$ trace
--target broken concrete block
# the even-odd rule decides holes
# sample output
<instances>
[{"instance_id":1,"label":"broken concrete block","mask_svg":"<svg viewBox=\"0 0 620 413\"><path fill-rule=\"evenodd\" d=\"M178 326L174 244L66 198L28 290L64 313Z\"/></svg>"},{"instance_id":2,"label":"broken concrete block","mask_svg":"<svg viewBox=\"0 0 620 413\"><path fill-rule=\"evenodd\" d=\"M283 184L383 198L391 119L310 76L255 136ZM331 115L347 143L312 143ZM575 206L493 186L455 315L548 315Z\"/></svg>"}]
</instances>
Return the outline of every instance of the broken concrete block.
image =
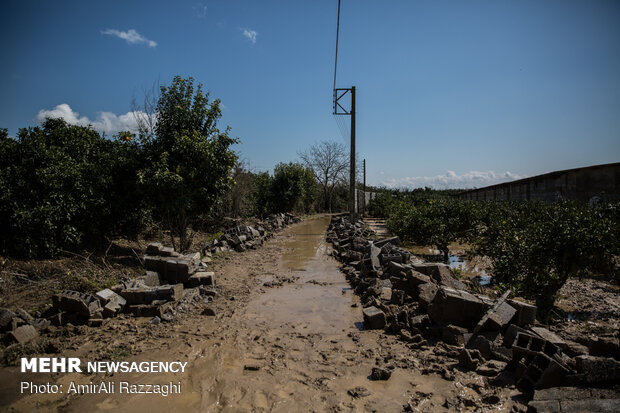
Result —
<instances>
[{"instance_id":1,"label":"broken concrete block","mask_svg":"<svg viewBox=\"0 0 620 413\"><path fill-rule=\"evenodd\" d=\"M155 288L155 295L157 300L173 301L177 301L183 297L183 290L184 292L183 284L176 284L174 285L165 285Z\"/></svg>"},{"instance_id":2,"label":"broken concrete block","mask_svg":"<svg viewBox=\"0 0 620 413\"><path fill-rule=\"evenodd\" d=\"M387 244L391 244L397 246L401 244L400 238L396 236L397 237L388 238L377 241L374 242L374 244L377 248L381 248Z\"/></svg>"},{"instance_id":3,"label":"broken concrete block","mask_svg":"<svg viewBox=\"0 0 620 413\"><path fill-rule=\"evenodd\" d=\"M480 331L497 331L502 329L504 325L507 325L517 312L517 310L505 302L510 293L509 289L499 298L496 301L493 305L480 320L475 327L473 331L474 335Z\"/></svg>"},{"instance_id":4,"label":"broken concrete block","mask_svg":"<svg viewBox=\"0 0 620 413\"><path fill-rule=\"evenodd\" d=\"M77 291L66 290L53 296L52 299L54 307L58 310L72 312L88 317L94 316L101 313L101 307L98 298L90 294L77 292Z\"/></svg>"},{"instance_id":5,"label":"broken concrete block","mask_svg":"<svg viewBox=\"0 0 620 413\"><path fill-rule=\"evenodd\" d=\"M12 320L16 315L14 312L6 308L0 308L0 331L5 331L11 329Z\"/></svg>"},{"instance_id":6,"label":"broken concrete block","mask_svg":"<svg viewBox=\"0 0 620 413\"><path fill-rule=\"evenodd\" d=\"M543 327L533 327L530 329L547 341L564 350L567 346L565 342L558 336L547 329Z\"/></svg>"},{"instance_id":7,"label":"broken concrete block","mask_svg":"<svg viewBox=\"0 0 620 413\"><path fill-rule=\"evenodd\" d=\"M401 272L405 272L405 267L401 264L395 261L389 261L388 264L388 272L390 276L399 276Z\"/></svg>"},{"instance_id":8,"label":"broken concrete block","mask_svg":"<svg viewBox=\"0 0 620 413\"><path fill-rule=\"evenodd\" d=\"M487 360L491 358L492 347L492 343L486 337L479 335L475 335L466 341L466 348L470 349L474 349L479 351L483 358Z\"/></svg>"},{"instance_id":9,"label":"broken concrete block","mask_svg":"<svg viewBox=\"0 0 620 413\"><path fill-rule=\"evenodd\" d=\"M39 335L36 329L31 325L24 325L14 330L9 333L10 337L18 343L23 344L27 343L37 338Z\"/></svg>"},{"instance_id":10,"label":"broken concrete block","mask_svg":"<svg viewBox=\"0 0 620 413\"><path fill-rule=\"evenodd\" d=\"M538 354L544 354L550 357L554 357L561 352L558 347L551 343L537 336L522 332L518 332L512 346L513 352L513 357L517 360L525 356L534 356Z\"/></svg>"},{"instance_id":11,"label":"broken concrete block","mask_svg":"<svg viewBox=\"0 0 620 413\"><path fill-rule=\"evenodd\" d=\"M144 257L144 263L146 270L154 271L158 272L162 274L166 271L166 258L162 258L158 256L152 256L148 255Z\"/></svg>"},{"instance_id":12,"label":"broken concrete block","mask_svg":"<svg viewBox=\"0 0 620 413\"><path fill-rule=\"evenodd\" d=\"M392 369L387 368L383 367L373 367L372 370L371 374L371 378L374 380L387 380L390 378L392 373Z\"/></svg>"},{"instance_id":13,"label":"broken concrete block","mask_svg":"<svg viewBox=\"0 0 620 413\"><path fill-rule=\"evenodd\" d=\"M393 304L400 305L398 306L403 305L405 296L405 292L403 290L397 289L392 289L391 298L391 303Z\"/></svg>"},{"instance_id":14,"label":"broken concrete block","mask_svg":"<svg viewBox=\"0 0 620 413\"><path fill-rule=\"evenodd\" d=\"M122 311L122 307L119 302L115 301L110 301L104 305L103 310L103 317L109 318L115 316Z\"/></svg>"},{"instance_id":15,"label":"broken concrete block","mask_svg":"<svg viewBox=\"0 0 620 413\"><path fill-rule=\"evenodd\" d=\"M145 304L150 304L153 300L157 299L156 291L151 287L147 287L142 285L137 287L131 288L127 288L120 291L120 295L126 300L126 304L130 305Z\"/></svg>"},{"instance_id":16,"label":"broken concrete block","mask_svg":"<svg viewBox=\"0 0 620 413\"><path fill-rule=\"evenodd\" d=\"M372 266L375 271L381 268L380 259L379 261L379 256L381 252L381 249L377 247L373 244L371 244L370 249L370 254L371 262Z\"/></svg>"},{"instance_id":17,"label":"broken concrete block","mask_svg":"<svg viewBox=\"0 0 620 413\"><path fill-rule=\"evenodd\" d=\"M588 347L591 355L596 356L608 357L612 357L616 359L620 359L620 339L616 337L598 337L588 343Z\"/></svg>"},{"instance_id":18,"label":"broken concrete block","mask_svg":"<svg viewBox=\"0 0 620 413\"><path fill-rule=\"evenodd\" d=\"M154 271L147 271L145 275L139 278L141 280L144 285L148 286L153 287L161 285L161 278L158 272Z\"/></svg>"},{"instance_id":19,"label":"broken concrete block","mask_svg":"<svg viewBox=\"0 0 620 413\"><path fill-rule=\"evenodd\" d=\"M483 360L480 354L477 350L466 349L462 349L459 354L458 358L459 366L469 370L476 370L480 362Z\"/></svg>"},{"instance_id":20,"label":"broken concrete block","mask_svg":"<svg viewBox=\"0 0 620 413\"><path fill-rule=\"evenodd\" d=\"M464 334L468 334L468 330L466 328L460 327L453 325L447 325L442 328L442 340L448 344L457 345L463 345L465 341L464 340Z\"/></svg>"},{"instance_id":21,"label":"broken concrete block","mask_svg":"<svg viewBox=\"0 0 620 413\"><path fill-rule=\"evenodd\" d=\"M109 289L105 289L100 291L95 294L100 301L100 305L104 306L110 302L115 302L121 307L126 304L126 300L121 296L113 291Z\"/></svg>"},{"instance_id":22,"label":"broken concrete block","mask_svg":"<svg viewBox=\"0 0 620 413\"><path fill-rule=\"evenodd\" d=\"M188 280L186 284L190 287L196 287L202 285L208 285L212 286L215 285L214 276L214 272L210 272L200 271L202 272L197 272L191 275Z\"/></svg>"},{"instance_id":23,"label":"broken concrete block","mask_svg":"<svg viewBox=\"0 0 620 413\"><path fill-rule=\"evenodd\" d=\"M383 287L381 288L380 299L388 301L391 301L392 295L392 289L388 287Z\"/></svg>"},{"instance_id":24,"label":"broken concrete block","mask_svg":"<svg viewBox=\"0 0 620 413\"><path fill-rule=\"evenodd\" d=\"M620 399L615 389L596 389L572 387L558 387L539 390L535 391L532 401L529 402L529 406L539 412L545 413L550 412L573 412L577 413L586 412L597 412L614 413L620 411Z\"/></svg>"},{"instance_id":25,"label":"broken concrete block","mask_svg":"<svg viewBox=\"0 0 620 413\"><path fill-rule=\"evenodd\" d=\"M427 284L432 282L429 276L426 275L414 270L409 270L411 271L406 272L406 279L408 283L412 288L416 288L420 285Z\"/></svg>"},{"instance_id":26,"label":"broken concrete block","mask_svg":"<svg viewBox=\"0 0 620 413\"><path fill-rule=\"evenodd\" d=\"M611 384L620 382L620 362L612 358L598 357L586 355L575 357L577 371L582 377L582 382L589 384L604 384L608 383Z\"/></svg>"},{"instance_id":27,"label":"broken concrete block","mask_svg":"<svg viewBox=\"0 0 620 413\"><path fill-rule=\"evenodd\" d=\"M534 305L512 299L507 301L511 306L517 310L517 312L513 322L520 326L525 326L533 324L536 322L537 307Z\"/></svg>"},{"instance_id":28,"label":"broken concrete block","mask_svg":"<svg viewBox=\"0 0 620 413\"><path fill-rule=\"evenodd\" d=\"M163 248L162 244L158 242L153 242L148 245L146 249L146 253L147 255L158 256L159 254L160 249Z\"/></svg>"},{"instance_id":29,"label":"broken concrete block","mask_svg":"<svg viewBox=\"0 0 620 413\"><path fill-rule=\"evenodd\" d=\"M473 295L466 292L447 287L440 287L433 300L428 307L428 313L431 319L438 324L444 324L448 323L472 329L484 314L486 308L483 302Z\"/></svg>"},{"instance_id":30,"label":"broken concrete block","mask_svg":"<svg viewBox=\"0 0 620 413\"><path fill-rule=\"evenodd\" d=\"M421 309L426 310L430 304L434 299L437 292L438 288L434 283L428 283L422 284L417 286L418 292L418 302Z\"/></svg>"},{"instance_id":31,"label":"broken concrete block","mask_svg":"<svg viewBox=\"0 0 620 413\"><path fill-rule=\"evenodd\" d=\"M383 329L386 324L386 317L384 312L373 306L362 309L365 323L369 329Z\"/></svg>"},{"instance_id":32,"label":"broken concrete block","mask_svg":"<svg viewBox=\"0 0 620 413\"><path fill-rule=\"evenodd\" d=\"M512 306L505 302L503 302L497 306L492 307L479 322L474 329L474 334L481 331L499 331L506 325L507 325L517 312Z\"/></svg>"},{"instance_id":33,"label":"broken concrete block","mask_svg":"<svg viewBox=\"0 0 620 413\"><path fill-rule=\"evenodd\" d=\"M191 273L190 268L190 261L180 258L170 259L165 262L165 277L169 282L178 283L183 283L187 281Z\"/></svg>"}]
</instances>

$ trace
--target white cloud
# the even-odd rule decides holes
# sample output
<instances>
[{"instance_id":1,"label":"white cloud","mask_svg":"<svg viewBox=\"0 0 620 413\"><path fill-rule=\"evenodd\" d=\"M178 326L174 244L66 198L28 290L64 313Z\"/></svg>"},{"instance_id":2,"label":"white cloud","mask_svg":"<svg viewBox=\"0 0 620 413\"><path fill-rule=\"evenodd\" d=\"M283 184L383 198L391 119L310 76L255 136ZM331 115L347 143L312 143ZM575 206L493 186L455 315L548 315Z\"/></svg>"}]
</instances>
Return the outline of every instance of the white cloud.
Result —
<instances>
[{"instance_id":1,"label":"white cloud","mask_svg":"<svg viewBox=\"0 0 620 413\"><path fill-rule=\"evenodd\" d=\"M91 120L85 116L81 116L76 112L67 104L60 104L50 110L43 109L39 111L36 117L37 121L42 122L47 118L62 118L68 123L73 125L84 126L92 125L95 130L109 134L113 134L122 131L127 131L138 132L138 127L136 117L149 117L146 113L138 111L134 112L131 111L124 114L118 115L111 112L99 112L97 119Z\"/></svg>"},{"instance_id":2,"label":"white cloud","mask_svg":"<svg viewBox=\"0 0 620 413\"><path fill-rule=\"evenodd\" d=\"M198 3L193 6L193 9L196 13L196 17L201 18L205 18L207 13L208 7L204 4L202 3Z\"/></svg>"},{"instance_id":3,"label":"white cloud","mask_svg":"<svg viewBox=\"0 0 620 413\"><path fill-rule=\"evenodd\" d=\"M101 31L102 34L107 35L112 35L120 38L127 41L128 44L140 44L144 43L153 48L157 46L156 42L148 39L141 35L133 29L126 31L121 31L113 29L108 29L104 31Z\"/></svg>"},{"instance_id":4,"label":"white cloud","mask_svg":"<svg viewBox=\"0 0 620 413\"><path fill-rule=\"evenodd\" d=\"M395 178L386 180L381 183L389 188L409 188L430 187L435 189L478 188L495 184L521 179L526 177L508 171L501 173L490 171L485 172L475 171L466 172L462 175L458 175L453 171L449 170L444 175Z\"/></svg>"},{"instance_id":5,"label":"white cloud","mask_svg":"<svg viewBox=\"0 0 620 413\"><path fill-rule=\"evenodd\" d=\"M258 33L254 30L243 28L245 29L239 29L242 30L244 36L247 38L254 44L256 43Z\"/></svg>"}]
</instances>

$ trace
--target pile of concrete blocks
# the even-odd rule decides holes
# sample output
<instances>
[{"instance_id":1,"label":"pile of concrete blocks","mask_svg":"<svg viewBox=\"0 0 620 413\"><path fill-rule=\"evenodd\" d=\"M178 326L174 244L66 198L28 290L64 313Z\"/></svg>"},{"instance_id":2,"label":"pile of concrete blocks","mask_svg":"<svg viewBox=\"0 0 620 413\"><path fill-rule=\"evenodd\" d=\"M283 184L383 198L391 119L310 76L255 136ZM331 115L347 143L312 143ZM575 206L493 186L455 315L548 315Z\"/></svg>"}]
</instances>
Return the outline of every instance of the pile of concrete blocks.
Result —
<instances>
[{"instance_id":1,"label":"pile of concrete blocks","mask_svg":"<svg viewBox=\"0 0 620 413\"><path fill-rule=\"evenodd\" d=\"M46 331L50 325L50 321L44 318L34 317L26 311L20 308L13 311L7 308L0 308L0 339L4 344L9 345L17 343L20 344L25 344L36 340L41 332Z\"/></svg>"},{"instance_id":2,"label":"pile of concrete blocks","mask_svg":"<svg viewBox=\"0 0 620 413\"><path fill-rule=\"evenodd\" d=\"M300 218L287 213L283 214L272 214L254 226L238 226L230 228L224 232L221 236L214 240L207 243L203 249L203 254L210 254L228 251L233 251L242 252L251 249L255 249L261 246L265 240L271 237L273 233L282 229L289 225L300 221Z\"/></svg>"},{"instance_id":3,"label":"pile of concrete blocks","mask_svg":"<svg viewBox=\"0 0 620 413\"><path fill-rule=\"evenodd\" d=\"M468 290L468 283L455 278L449 266L444 264L423 262L399 247L401 241L396 237L377 240L372 238L373 234L360 222L350 223L347 216L333 216L326 238L333 246L332 255L342 263L341 270L361 299L364 322L367 329L380 329L396 334L412 348L438 341L462 348L456 352L460 367L488 376L510 371L520 389L530 394L535 390L572 384L609 383L619 379L617 355L618 340L598 346L607 350L597 358L589 354L588 346L567 343L547 329L536 325L536 305L508 298L510 291L495 299ZM606 374L594 374L593 365L606 366Z\"/></svg>"},{"instance_id":4,"label":"pile of concrete blocks","mask_svg":"<svg viewBox=\"0 0 620 413\"><path fill-rule=\"evenodd\" d=\"M169 247L165 247L160 243L152 243L147 246L144 262L146 270L144 275L132 280L122 282L112 287L90 294L66 290L52 297L53 306L45 312L45 317L54 325L76 324L101 325L104 319L114 317L121 313L128 313L141 317L159 317L164 320L172 318L175 304L183 297L187 288L204 287L205 294L215 291L215 274L208 270L206 263L201 260L199 253L184 255L178 253Z\"/></svg>"}]
</instances>

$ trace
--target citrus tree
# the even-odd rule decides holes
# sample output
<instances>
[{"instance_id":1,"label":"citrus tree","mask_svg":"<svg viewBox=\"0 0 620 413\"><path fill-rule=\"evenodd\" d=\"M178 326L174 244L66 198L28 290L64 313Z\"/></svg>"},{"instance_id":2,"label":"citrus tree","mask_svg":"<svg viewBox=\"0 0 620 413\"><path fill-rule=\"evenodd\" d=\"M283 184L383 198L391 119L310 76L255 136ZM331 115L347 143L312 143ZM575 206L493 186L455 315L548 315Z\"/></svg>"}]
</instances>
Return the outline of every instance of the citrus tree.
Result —
<instances>
[{"instance_id":1,"label":"citrus tree","mask_svg":"<svg viewBox=\"0 0 620 413\"><path fill-rule=\"evenodd\" d=\"M155 209L164 223L171 231L171 240L175 249L183 251L190 247L191 241L188 230L193 220L202 214L209 214L220 201L232 183L232 170L238 157L230 147L239 141L229 136L230 129L219 130L217 124L221 116L220 99L209 101L209 94L202 91L202 83L195 87L192 76L186 79L176 76L169 87L162 87L157 106L157 121L153 137L144 144L149 164L139 172L139 179L153 201ZM175 241L174 235L179 237L178 247Z\"/></svg>"},{"instance_id":2,"label":"citrus tree","mask_svg":"<svg viewBox=\"0 0 620 413\"><path fill-rule=\"evenodd\" d=\"M386 224L389 231L397 235L403 240L412 242L418 245L434 245L443 254L444 262L449 262L449 244L458 240L468 238L475 234L480 217L480 207L472 201L462 201L454 199L439 198L427 200L416 205L409 201L403 201L390 208L390 215Z\"/></svg>"},{"instance_id":3,"label":"citrus tree","mask_svg":"<svg viewBox=\"0 0 620 413\"><path fill-rule=\"evenodd\" d=\"M492 272L496 282L509 285L518 293L536 300L540 314L544 317L552 309L559 290L571 276L582 275L591 270L614 270L614 256L619 254L619 238L618 204L609 204L597 207L565 201L550 203L530 201L515 203L492 203L487 206L487 214L483 231L475 249L477 254L489 257L492 263Z\"/></svg>"}]
</instances>

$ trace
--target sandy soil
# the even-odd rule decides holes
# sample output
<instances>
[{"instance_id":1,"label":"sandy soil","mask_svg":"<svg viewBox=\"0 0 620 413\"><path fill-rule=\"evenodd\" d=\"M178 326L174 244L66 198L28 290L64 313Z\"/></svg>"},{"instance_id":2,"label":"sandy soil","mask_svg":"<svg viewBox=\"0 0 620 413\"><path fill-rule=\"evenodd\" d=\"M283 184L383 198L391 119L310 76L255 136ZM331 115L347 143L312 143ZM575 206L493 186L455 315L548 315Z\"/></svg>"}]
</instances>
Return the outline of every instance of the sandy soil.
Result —
<instances>
[{"instance_id":1,"label":"sandy soil","mask_svg":"<svg viewBox=\"0 0 620 413\"><path fill-rule=\"evenodd\" d=\"M460 369L454 359L457 349L442 343L417 347L382 332L363 330L361 308L338 268L338 263L328 255L329 247L324 240L329 217L321 216L291 226L257 250L226 254L215 259L211 265L216 274L218 294L211 303L206 296L187 294L172 323L151 324L150 319L124 316L108 320L101 328L69 327L53 331L48 348L64 349L59 354L65 357L79 357L84 361L120 359L130 361L188 361L186 372L177 374L117 373L112 375L64 374L21 374L16 366L0 368L0 409L7 411L123 411L284 412L399 412L406 408L410 411L524 411L524 400L514 386L495 387L483 376ZM137 383L181 383L181 392L164 397L159 395L99 394L19 394L20 381L62 384L66 390L71 382L85 384L111 381ZM375 381L368 378L374 366L392 366L396 369L388 381ZM206 308L212 309L216 316L202 315Z\"/></svg>"}]
</instances>

